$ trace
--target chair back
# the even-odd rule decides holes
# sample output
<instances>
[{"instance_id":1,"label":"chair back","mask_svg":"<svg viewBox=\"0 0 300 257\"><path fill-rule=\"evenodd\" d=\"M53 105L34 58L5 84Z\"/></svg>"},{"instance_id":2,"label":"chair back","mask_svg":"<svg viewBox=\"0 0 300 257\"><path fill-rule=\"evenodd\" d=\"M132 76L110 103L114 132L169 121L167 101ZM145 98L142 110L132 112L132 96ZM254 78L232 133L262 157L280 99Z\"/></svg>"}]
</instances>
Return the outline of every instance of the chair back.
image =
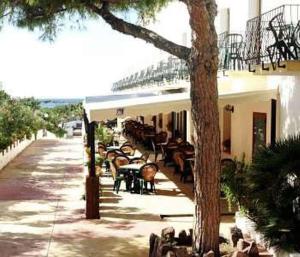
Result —
<instances>
[{"instance_id":1,"label":"chair back","mask_svg":"<svg viewBox=\"0 0 300 257\"><path fill-rule=\"evenodd\" d=\"M178 165L180 172L183 172L184 170L184 154L182 152L178 151L179 152L175 152L173 156L173 159L176 165Z\"/></svg>"},{"instance_id":2,"label":"chair back","mask_svg":"<svg viewBox=\"0 0 300 257\"><path fill-rule=\"evenodd\" d=\"M105 157L105 155L106 147L102 144L100 145L98 145L98 152L101 157Z\"/></svg>"},{"instance_id":3,"label":"chair back","mask_svg":"<svg viewBox=\"0 0 300 257\"><path fill-rule=\"evenodd\" d=\"M123 156L125 155L124 152L121 151L121 150L113 149L115 150L111 150L107 151L105 158L107 160L108 160L112 161L115 157L119 155Z\"/></svg>"},{"instance_id":4,"label":"chair back","mask_svg":"<svg viewBox=\"0 0 300 257\"><path fill-rule=\"evenodd\" d=\"M133 146L128 144L129 145L122 145L120 149L122 151L127 155L133 156L135 152L135 150Z\"/></svg>"},{"instance_id":5,"label":"chair back","mask_svg":"<svg viewBox=\"0 0 300 257\"><path fill-rule=\"evenodd\" d=\"M113 165L115 166L116 170L118 170L120 166L121 166L129 164L129 160L127 156L118 155L117 157L116 155L112 161Z\"/></svg>"},{"instance_id":6,"label":"chair back","mask_svg":"<svg viewBox=\"0 0 300 257\"><path fill-rule=\"evenodd\" d=\"M150 182L153 181L156 174L159 170L157 164L153 163L145 163L140 169L140 173L141 177L145 180L144 181Z\"/></svg>"},{"instance_id":7,"label":"chair back","mask_svg":"<svg viewBox=\"0 0 300 257\"><path fill-rule=\"evenodd\" d=\"M144 164L147 162L145 160L140 157L135 157L137 158L130 159L129 163L132 164Z\"/></svg>"},{"instance_id":8,"label":"chair back","mask_svg":"<svg viewBox=\"0 0 300 257\"><path fill-rule=\"evenodd\" d=\"M159 132L161 133L156 134L154 139L155 143L156 144L163 143L167 141L167 132L163 131Z\"/></svg>"},{"instance_id":9,"label":"chair back","mask_svg":"<svg viewBox=\"0 0 300 257\"><path fill-rule=\"evenodd\" d=\"M236 168L236 164L232 159L228 158L225 158L221 160L221 171L226 167L234 167L235 170Z\"/></svg>"},{"instance_id":10,"label":"chair back","mask_svg":"<svg viewBox=\"0 0 300 257\"><path fill-rule=\"evenodd\" d=\"M98 147L102 147L106 149L106 145L104 143L100 142L98 142Z\"/></svg>"},{"instance_id":11,"label":"chair back","mask_svg":"<svg viewBox=\"0 0 300 257\"><path fill-rule=\"evenodd\" d=\"M141 156L140 158L144 160L146 163L148 160L150 155L149 152L144 152Z\"/></svg>"}]
</instances>

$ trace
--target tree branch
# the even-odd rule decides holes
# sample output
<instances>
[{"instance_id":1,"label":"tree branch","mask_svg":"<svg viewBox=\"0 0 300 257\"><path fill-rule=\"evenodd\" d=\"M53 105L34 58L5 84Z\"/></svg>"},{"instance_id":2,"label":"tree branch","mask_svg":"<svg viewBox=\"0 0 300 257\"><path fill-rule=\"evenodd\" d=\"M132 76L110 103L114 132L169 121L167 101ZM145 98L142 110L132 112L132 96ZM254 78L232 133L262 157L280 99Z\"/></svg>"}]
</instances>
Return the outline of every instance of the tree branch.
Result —
<instances>
[{"instance_id":1,"label":"tree branch","mask_svg":"<svg viewBox=\"0 0 300 257\"><path fill-rule=\"evenodd\" d=\"M104 2L101 8L91 4L89 7L92 11L96 13L104 19L113 29L125 34L133 36L133 37L141 39L147 42L152 44L156 47L169 53L181 59L188 61L190 53L190 48L183 46L177 44L168 40L154 32L150 30L134 24L125 21L117 17L110 12L108 6L108 2Z\"/></svg>"}]
</instances>

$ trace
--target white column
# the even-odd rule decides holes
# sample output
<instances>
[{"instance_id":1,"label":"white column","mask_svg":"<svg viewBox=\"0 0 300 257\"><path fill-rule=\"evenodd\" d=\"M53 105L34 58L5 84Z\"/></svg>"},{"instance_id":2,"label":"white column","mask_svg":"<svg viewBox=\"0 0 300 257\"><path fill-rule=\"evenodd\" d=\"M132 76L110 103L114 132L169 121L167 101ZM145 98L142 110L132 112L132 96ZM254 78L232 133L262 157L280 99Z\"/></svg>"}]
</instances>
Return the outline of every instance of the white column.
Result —
<instances>
[{"instance_id":1,"label":"white column","mask_svg":"<svg viewBox=\"0 0 300 257\"><path fill-rule=\"evenodd\" d=\"M229 33L230 31L230 9L228 8L225 8L221 9L219 13L220 17L219 22L219 31L220 33L227 32Z\"/></svg>"},{"instance_id":2,"label":"white column","mask_svg":"<svg viewBox=\"0 0 300 257\"><path fill-rule=\"evenodd\" d=\"M248 0L248 19L252 19L253 18L261 15L261 12L262 0Z\"/></svg>"}]
</instances>

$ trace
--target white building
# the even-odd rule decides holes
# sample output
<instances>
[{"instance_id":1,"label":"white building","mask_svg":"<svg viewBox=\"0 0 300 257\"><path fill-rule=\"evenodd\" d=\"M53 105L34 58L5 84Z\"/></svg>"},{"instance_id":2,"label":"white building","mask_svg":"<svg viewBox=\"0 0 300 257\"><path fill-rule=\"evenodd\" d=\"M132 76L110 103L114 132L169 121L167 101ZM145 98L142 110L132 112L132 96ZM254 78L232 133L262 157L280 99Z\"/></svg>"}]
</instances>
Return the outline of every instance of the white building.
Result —
<instances>
[{"instance_id":1,"label":"white building","mask_svg":"<svg viewBox=\"0 0 300 257\"><path fill-rule=\"evenodd\" d=\"M221 33L219 37L220 59L220 72L218 80L220 122L223 157L239 157L244 153L247 160L251 160L253 153L259 145L272 143L277 139L286 137L300 132L300 105L298 101L300 94L300 60L300 40L297 35L300 31L300 1L292 1L294 5L287 5L286 1L256 0L244 0L243 4L231 3L231 9L223 9L220 14L219 20L221 24L218 28ZM168 124L173 124L173 134L176 129L190 142L193 132L190 111L188 72L183 62L171 57L166 61L162 62L131 74L113 85L114 97L87 98L85 105L90 120L98 120L115 117L118 109L122 109L123 117L131 116L132 117L143 116L144 122L150 124L155 120L160 121L155 124L157 132L165 130ZM248 19L237 12L238 5L244 9L239 12L248 14ZM125 100L127 96L116 96L124 93L131 94L129 101ZM134 94L145 92L152 94L140 95L134 98ZM237 23L237 17L245 22ZM283 3L286 5L277 6Z\"/></svg>"}]
</instances>

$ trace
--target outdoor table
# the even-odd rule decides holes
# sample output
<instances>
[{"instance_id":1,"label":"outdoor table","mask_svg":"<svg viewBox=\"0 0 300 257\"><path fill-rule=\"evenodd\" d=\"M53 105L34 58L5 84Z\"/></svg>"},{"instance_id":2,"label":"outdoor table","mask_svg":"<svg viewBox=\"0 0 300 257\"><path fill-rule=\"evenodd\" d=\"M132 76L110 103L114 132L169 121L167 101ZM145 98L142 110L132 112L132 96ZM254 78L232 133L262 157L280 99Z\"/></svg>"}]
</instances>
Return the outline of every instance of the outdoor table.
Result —
<instances>
[{"instance_id":1,"label":"outdoor table","mask_svg":"<svg viewBox=\"0 0 300 257\"><path fill-rule=\"evenodd\" d=\"M170 146L166 146L165 159L164 161L166 166L166 163L173 162L172 158L173 154L173 153L177 148L178 150L178 146L177 145L174 145Z\"/></svg>"},{"instance_id":2,"label":"outdoor table","mask_svg":"<svg viewBox=\"0 0 300 257\"><path fill-rule=\"evenodd\" d=\"M105 149L107 149L107 151L112 150L119 150L120 148L120 146L109 146Z\"/></svg>"},{"instance_id":3,"label":"outdoor table","mask_svg":"<svg viewBox=\"0 0 300 257\"><path fill-rule=\"evenodd\" d=\"M137 179L137 175L139 174L140 168L145 164L139 164L133 163L135 164L129 164L120 166L118 170L119 173L122 174L126 175L127 179L126 184L126 189L127 191L131 191L133 189L131 185L133 180L134 186Z\"/></svg>"},{"instance_id":4,"label":"outdoor table","mask_svg":"<svg viewBox=\"0 0 300 257\"><path fill-rule=\"evenodd\" d=\"M186 160L189 159L194 159L195 151L193 151L187 150L189 151L183 151L186 157L187 157Z\"/></svg>"},{"instance_id":5,"label":"outdoor table","mask_svg":"<svg viewBox=\"0 0 300 257\"><path fill-rule=\"evenodd\" d=\"M119 170L120 173L127 173L131 171L131 172L135 172L135 173L139 172L140 168L145 164L138 164L134 163L132 164L128 164L120 166L118 170Z\"/></svg>"}]
</instances>

